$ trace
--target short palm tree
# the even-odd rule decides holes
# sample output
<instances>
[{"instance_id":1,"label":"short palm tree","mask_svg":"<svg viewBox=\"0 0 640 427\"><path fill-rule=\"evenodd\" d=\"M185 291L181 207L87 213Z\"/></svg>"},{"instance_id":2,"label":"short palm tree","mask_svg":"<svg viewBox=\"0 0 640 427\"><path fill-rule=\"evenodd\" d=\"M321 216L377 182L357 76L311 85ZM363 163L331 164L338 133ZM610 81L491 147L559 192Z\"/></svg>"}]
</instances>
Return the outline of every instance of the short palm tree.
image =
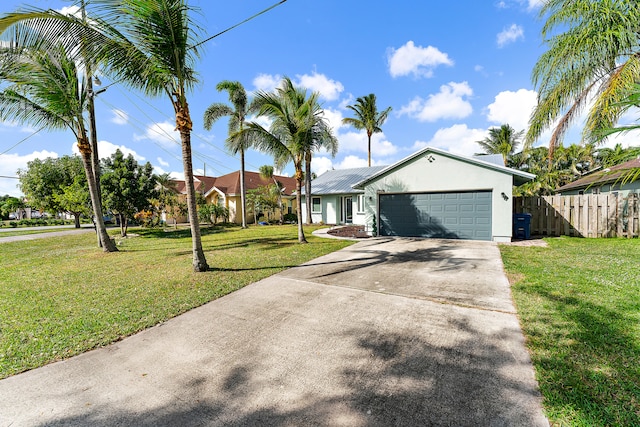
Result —
<instances>
[{"instance_id":1,"label":"short palm tree","mask_svg":"<svg viewBox=\"0 0 640 427\"><path fill-rule=\"evenodd\" d=\"M228 81L226 80L219 83L216 87L218 91L227 91L233 108L223 103L215 103L210 105L204 113L204 125L205 129L210 130L214 122L225 116L229 116L228 130L229 138L225 141L226 148L234 154L240 154L240 176L241 198L241 208L242 228L247 228L246 217L246 199L245 174L245 152L250 146L242 131L244 128L245 118L250 112L247 94L242 84L236 81Z\"/></svg>"},{"instance_id":2,"label":"short palm tree","mask_svg":"<svg viewBox=\"0 0 640 427\"><path fill-rule=\"evenodd\" d=\"M104 224L102 206L94 169L92 150L87 133L85 113L90 94L87 90L87 81L79 77L80 73L74 58L65 48L54 40L26 31L15 31L11 36L11 43L3 44L0 50L0 81L8 84L0 94L0 109L4 117L45 129L56 130L67 128L72 131L75 136L85 171L98 235L104 251L111 252L118 251L115 245L108 235Z\"/></svg>"},{"instance_id":3,"label":"short palm tree","mask_svg":"<svg viewBox=\"0 0 640 427\"><path fill-rule=\"evenodd\" d=\"M388 107L384 110L378 113L376 102L376 95L372 93L366 96L357 98L355 105L350 105L346 107L354 112L355 117L343 119L343 123L354 127L360 130L366 130L368 141L368 166L371 167L371 139L373 134L382 132L381 127L387 119L392 108Z\"/></svg>"},{"instance_id":4,"label":"short palm tree","mask_svg":"<svg viewBox=\"0 0 640 427\"><path fill-rule=\"evenodd\" d=\"M611 0L602 1L592 0L549 0L544 2L540 15L547 18L542 30L542 35L548 48L538 60L533 70L533 81L538 91L538 103L531 116L526 142L531 145L547 129L557 123L549 143L549 157L553 158L553 150L562 143L563 136L585 108L589 108L583 136L586 142L599 143L603 138L600 130L614 127L623 110L619 103L633 88L634 84L640 80L640 5L634 2Z\"/></svg>"},{"instance_id":5,"label":"short palm tree","mask_svg":"<svg viewBox=\"0 0 640 427\"><path fill-rule=\"evenodd\" d=\"M508 159L516 150L524 133L525 130L517 131L508 124L504 124L499 127L494 127L489 129L489 136L480 141L476 141L482 148L485 154L501 154L505 165L508 165Z\"/></svg>"},{"instance_id":6,"label":"short palm tree","mask_svg":"<svg viewBox=\"0 0 640 427\"><path fill-rule=\"evenodd\" d=\"M303 167L306 152L313 143L317 125L323 120L318 107L318 93L312 93L308 98L306 90L296 87L289 78L285 77L281 85L272 93L258 91L254 98L254 103L259 115L268 116L272 121L270 127L266 129L258 123L250 122L244 131L250 139L257 150L273 154L276 166L280 169L290 162L294 164L296 185L296 202L298 225L298 239L300 243L307 243L302 225L302 214L301 193L304 176Z\"/></svg>"},{"instance_id":7,"label":"short palm tree","mask_svg":"<svg viewBox=\"0 0 640 427\"><path fill-rule=\"evenodd\" d=\"M281 226L283 223L283 215L284 217L282 198L282 185L275 177L274 171L274 167L270 165L262 165L259 169L259 173L262 178L269 180L273 180L275 188L277 192L278 206L280 213L280 217L279 222Z\"/></svg>"}]
</instances>

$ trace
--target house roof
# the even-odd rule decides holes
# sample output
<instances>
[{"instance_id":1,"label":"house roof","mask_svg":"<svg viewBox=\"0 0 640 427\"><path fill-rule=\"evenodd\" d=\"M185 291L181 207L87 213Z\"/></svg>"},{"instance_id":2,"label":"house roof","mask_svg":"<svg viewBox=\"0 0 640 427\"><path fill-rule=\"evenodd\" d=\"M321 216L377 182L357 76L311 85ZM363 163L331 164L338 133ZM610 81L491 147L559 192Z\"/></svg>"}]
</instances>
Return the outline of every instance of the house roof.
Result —
<instances>
[{"instance_id":1,"label":"house roof","mask_svg":"<svg viewBox=\"0 0 640 427\"><path fill-rule=\"evenodd\" d=\"M386 166L374 166L368 167L345 169L329 170L325 172L312 181L311 187L312 189L311 193L316 195L360 193L363 191L352 188L356 183L386 168ZM301 193L304 194L304 187Z\"/></svg>"},{"instance_id":2,"label":"house roof","mask_svg":"<svg viewBox=\"0 0 640 427\"><path fill-rule=\"evenodd\" d=\"M623 179L625 174L634 169L640 168L640 157L602 170L591 173L561 187L556 190L558 192L586 188L590 186L597 186Z\"/></svg>"},{"instance_id":3,"label":"house roof","mask_svg":"<svg viewBox=\"0 0 640 427\"><path fill-rule=\"evenodd\" d=\"M451 158L457 160L505 173L513 175L514 184L518 185L534 179L535 175L491 162L482 160L478 157L467 157L451 153L447 151L428 146L387 167L368 177L356 183L353 188L363 189L365 185L375 179L400 167L406 163L429 152Z\"/></svg>"},{"instance_id":4,"label":"house roof","mask_svg":"<svg viewBox=\"0 0 640 427\"><path fill-rule=\"evenodd\" d=\"M199 175L194 175L194 184L196 191L204 191L206 195L216 190L228 195L240 194L240 172L236 171L219 177L214 177ZM258 172L245 171L245 184L246 190L256 189L258 187L267 185L273 182L271 179L263 179ZM284 185L283 195L290 196L295 190L295 178L276 175L275 179ZM182 194L186 194L186 185L184 180L173 180L175 190Z\"/></svg>"}]
</instances>

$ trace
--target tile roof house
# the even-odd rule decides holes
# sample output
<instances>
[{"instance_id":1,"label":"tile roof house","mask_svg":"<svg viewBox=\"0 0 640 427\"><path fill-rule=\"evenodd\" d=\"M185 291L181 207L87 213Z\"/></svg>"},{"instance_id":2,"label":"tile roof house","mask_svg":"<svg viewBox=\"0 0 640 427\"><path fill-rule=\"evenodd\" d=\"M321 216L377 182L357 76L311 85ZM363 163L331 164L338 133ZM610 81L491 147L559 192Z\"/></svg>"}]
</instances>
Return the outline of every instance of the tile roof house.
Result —
<instances>
[{"instance_id":1,"label":"tile roof house","mask_svg":"<svg viewBox=\"0 0 640 427\"><path fill-rule=\"evenodd\" d=\"M564 195L592 194L619 193L623 196L625 196L632 192L640 192L640 175L631 180L625 179L628 175L640 169L640 159L637 158L605 169L598 170L583 176L576 180L557 189L556 193Z\"/></svg>"},{"instance_id":2,"label":"tile roof house","mask_svg":"<svg viewBox=\"0 0 640 427\"><path fill-rule=\"evenodd\" d=\"M229 221L237 223L242 223L240 213L241 207L240 174L239 170L231 173L218 177L205 176L201 175L194 175L195 190L204 196L208 203L214 203L226 207L229 211ZM283 185L283 210L285 214L294 209L291 199L296 196L291 194L295 192L295 179L291 177L281 176L275 176L273 177ZM247 191L271 184L273 180L262 178L258 172L245 171L245 186ZM184 180L174 180L174 189L178 193L186 196L186 188ZM186 220L186 218L179 218L178 222Z\"/></svg>"}]
</instances>

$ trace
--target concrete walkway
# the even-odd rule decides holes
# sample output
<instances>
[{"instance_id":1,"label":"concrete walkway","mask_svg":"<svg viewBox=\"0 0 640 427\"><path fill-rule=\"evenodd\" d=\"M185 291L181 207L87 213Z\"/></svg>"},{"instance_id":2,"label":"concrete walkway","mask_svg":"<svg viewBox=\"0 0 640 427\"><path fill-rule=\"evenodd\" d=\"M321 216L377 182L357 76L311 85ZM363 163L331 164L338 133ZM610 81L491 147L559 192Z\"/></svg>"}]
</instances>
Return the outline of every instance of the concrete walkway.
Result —
<instances>
[{"instance_id":1,"label":"concrete walkway","mask_svg":"<svg viewBox=\"0 0 640 427\"><path fill-rule=\"evenodd\" d=\"M377 238L367 240L270 277L111 346L0 381L0 426L416 426L549 426L541 410L539 394L496 245L483 242Z\"/></svg>"},{"instance_id":2,"label":"concrete walkway","mask_svg":"<svg viewBox=\"0 0 640 427\"><path fill-rule=\"evenodd\" d=\"M14 242L56 237L75 234L91 232L95 233L95 229L90 224L79 229L73 228L73 226L51 226L35 227L13 228L0 230L0 244ZM42 231L41 233L37 233L3 237L1 232L9 232L12 231ZM52 230L54 229L60 229L60 231L44 231L47 230Z\"/></svg>"}]
</instances>

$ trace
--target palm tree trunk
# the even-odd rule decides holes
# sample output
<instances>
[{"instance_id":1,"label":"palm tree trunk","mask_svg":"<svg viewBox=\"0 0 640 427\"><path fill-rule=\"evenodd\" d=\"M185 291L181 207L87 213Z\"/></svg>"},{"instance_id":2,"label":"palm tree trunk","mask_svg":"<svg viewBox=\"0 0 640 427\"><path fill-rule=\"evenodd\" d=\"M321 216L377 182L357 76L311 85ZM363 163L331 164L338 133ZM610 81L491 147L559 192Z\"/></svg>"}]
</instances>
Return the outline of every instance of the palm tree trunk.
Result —
<instances>
[{"instance_id":1,"label":"palm tree trunk","mask_svg":"<svg viewBox=\"0 0 640 427\"><path fill-rule=\"evenodd\" d=\"M301 197L302 181L303 179L302 175L302 171L298 169L296 172L296 202L297 208L298 230L298 237L299 243L308 243L305 237L302 222L302 206Z\"/></svg>"},{"instance_id":2,"label":"palm tree trunk","mask_svg":"<svg viewBox=\"0 0 640 427\"><path fill-rule=\"evenodd\" d=\"M312 221L311 204L311 153L307 152L305 156L305 175L304 179L305 183L305 199L306 209L307 223L312 225L313 219Z\"/></svg>"},{"instance_id":3,"label":"palm tree trunk","mask_svg":"<svg viewBox=\"0 0 640 427\"><path fill-rule=\"evenodd\" d=\"M88 184L90 196L95 217L96 231L102 244L102 247L105 252L116 252L118 250L113 240L109 237L105 227L100 196L96 184L95 176L93 173L93 164L90 146L85 137L84 141L78 139L78 146L83 163Z\"/></svg>"},{"instance_id":4,"label":"palm tree trunk","mask_svg":"<svg viewBox=\"0 0 640 427\"><path fill-rule=\"evenodd\" d=\"M367 132L368 140L368 167L371 167L371 133Z\"/></svg>"},{"instance_id":5,"label":"palm tree trunk","mask_svg":"<svg viewBox=\"0 0 640 427\"><path fill-rule=\"evenodd\" d=\"M246 200L245 177L245 156L244 149L240 149L241 161L240 183L241 191L241 208L242 224L242 228L247 228L246 217Z\"/></svg>"},{"instance_id":6,"label":"palm tree trunk","mask_svg":"<svg viewBox=\"0 0 640 427\"><path fill-rule=\"evenodd\" d=\"M187 194L187 201L188 215L192 239L193 263L193 268L195 272L203 272L209 269L202 247L200 229L198 220L192 161L192 153L190 141L190 131L181 126L180 131L182 150L183 164Z\"/></svg>"}]
</instances>

